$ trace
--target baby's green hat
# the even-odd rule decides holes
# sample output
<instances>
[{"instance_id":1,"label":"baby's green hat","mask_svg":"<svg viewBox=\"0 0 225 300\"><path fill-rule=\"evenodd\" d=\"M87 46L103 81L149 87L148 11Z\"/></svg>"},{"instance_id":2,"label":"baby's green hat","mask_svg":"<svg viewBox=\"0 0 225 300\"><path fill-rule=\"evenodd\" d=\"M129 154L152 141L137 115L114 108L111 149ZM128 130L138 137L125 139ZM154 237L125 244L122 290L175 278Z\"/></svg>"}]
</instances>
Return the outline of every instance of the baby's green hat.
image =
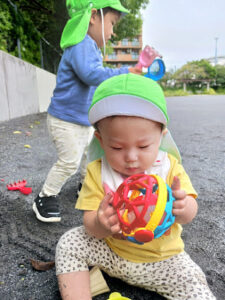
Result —
<instances>
[{"instance_id":1,"label":"baby's green hat","mask_svg":"<svg viewBox=\"0 0 225 300\"><path fill-rule=\"evenodd\" d=\"M93 97L92 103L89 110L89 120L91 124L95 124L98 121L104 118L115 115L123 115L140 117L152 120L161 123L166 126L168 122L167 108L164 94L160 86L154 81L148 78L130 73L112 77L104 81L96 90Z\"/></svg>"},{"instance_id":2,"label":"baby's green hat","mask_svg":"<svg viewBox=\"0 0 225 300\"><path fill-rule=\"evenodd\" d=\"M110 7L120 12L125 14L130 12L126 8L122 6L119 0L66 0L66 4L67 8L70 18L67 22L64 28L61 39L60 44L61 48L64 49L70 46L77 44L83 40L88 30L90 20L91 16L91 10L95 8L97 10L101 8Z\"/></svg>"},{"instance_id":3,"label":"baby's green hat","mask_svg":"<svg viewBox=\"0 0 225 300\"><path fill-rule=\"evenodd\" d=\"M167 107L165 98L161 87L154 81L148 78L130 73L111 77L99 85L94 94L92 102L89 111L89 120L91 124L94 124L100 120L111 116L120 115L142 117L154 121L162 123L166 127L169 120L167 113ZM180 163L181 161L181 157L178 149L168 129L166 134L163 135L160 146L160 149L171 154L177 158ZM104 156L104 152L95 136L90 143L87 156L89 162Z\"/></svg>"}]
</instances>

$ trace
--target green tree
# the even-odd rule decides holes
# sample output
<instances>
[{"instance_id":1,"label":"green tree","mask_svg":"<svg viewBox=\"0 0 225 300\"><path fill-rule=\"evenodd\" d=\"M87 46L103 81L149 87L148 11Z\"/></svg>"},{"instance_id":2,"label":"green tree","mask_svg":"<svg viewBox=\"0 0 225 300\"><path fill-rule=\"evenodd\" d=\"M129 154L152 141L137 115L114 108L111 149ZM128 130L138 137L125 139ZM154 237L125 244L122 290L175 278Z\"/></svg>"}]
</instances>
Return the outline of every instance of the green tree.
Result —
<instances>
[{"instance_id":1,"label":"green tree","mask_svg":"<svg viewBox=\"0 0 225 300\"><path fill-rule=\"evenodd\" d=\"M33 64L40 66L41 60L41 46L43 49L45 42L44 43L45 37L48 33L48 23L55 21L54 12L54 0L44 1L46 0L14 0L14 3L18 6L18 11L19 21L17 21L18 27L22 28L19 34L21 42L21 48L22 58L27 61L31 62ZM54 60L54 55L50 55L52 59L51 64L45 64L44 67L50 71L54 71L51 65ZM44 53L46 57L47 50L45 50Z\"/></svg>"},{"instance_id":2,"label":"green tree","mask_svg":"<svg viewBox=\"0 0 225 300\"><path fill-rule=\"evenodd\" d=\"M215 87L218 88L223 88L224 90L225 86L225 66L220 65L216 65L215 68L216 74Z\"/></svg>"},{"instance_id":3,"label":"green tree","mask_svg":"<svg viewBox=\"0 0 225 300\"><path fill-rule=\"evenodd\" d=\"M189 62L183 66L175 72L174 77L175 79L194 80L210 79L214 79L216 74L216 71L214 67L206 60L202 59L203 60Z\"/></svg>"},{"instance_id":4,"label":"green tree","mask_svg":"<svg viewBox=\"0 0 225 300\"><path fill-rule=\"evenodd\" d=\"M26 17L26 19L30 19L35 27L43 34L49 30L46 26L49 22L51 20L54 18L54 6L55 0L47 0L49 1L43 0L12 0L17 6L20 13L22 13L23 17Z\"/></svg>"},{"instance_id":5,"label":"green tree","mask_svg":"<svg viewBox=\"0 0 225 300\"><path fill-rule=\"evenodd\" d=\"M11 31L13 27L12 22L12 18L10 12L10 10L7 4L8 3L2 2L0 4L0 50L8 51L8 50L10 47L10 31Z\"/></svg>"},{"instance_id":6,"label":"green tree","mask_svg":"<svg viewBox=\"0 0 225 300\"><path fill-rule=\"evenodd\" d=\"M140 33L142 25L142 21L140 13L140 10L146 8L146 7L149 2L149 0L121 0L121 3L131 12L124 17L123 17L115 28L115 31L116 35L115 40L120 40L124 38L128 38L132 39Z\"/></svg>"},{"instance_id":7,"label":"green tree","mask_svg":"<svg viewBox=\"0 0 225 300\"><path fill-rule=\"evenodd\" d=\"M215 72L212 66L210 66L208 62L204 60L199 60L201 61L195 61L189 62L176 71L174 75L174 78L178 84L181 83L183 84L184 90L186 90L186 83L194 92L195 88L200 89L204 86L203 85L207 84L207 88L209 88L209 81L212 80L213 76Z\"/></svg>"},{"instance_id":8,"label":"green tree","mask_svg":"<svg viewBox=\"0 0 225 300\"><path fill-rule=\"evenodd\" d=\"M206 73L208 77L209 78L213 78L214 80L216 73L215 67L214 67L209 63L210 62L204 59L203 59L199 61L195 61L192 63L194 63L201 68L203 68Z\"/></svg>"},{"instance_id":9,"label":"green tree","mask_svg":"<svg viewBox=\"0 0 225 300\"><path fill-rule=\"evenodd\" d=\"M43 50L44 67L50 71L55 72L62 53L59 45L60 39L64 26L68 19L68 15L66 9L66 0L62 1L56 0L1 0L0 9L0 48L14 55L18 55L17 43L17 39L19 39L21 43L21 54L23 59L36 65L40 65L41 60L40 49ZM145 7L149 2L149 0L121 0L122 4L130 10L131 13L122 18L115 30L117 36L117 40L124 38L133 38L140 32L142 24L140 13L140 9ZM17 5L17 13L16 13L14 5ZM42 48L40 48L40 40L41 44Z\"/></svg>"},{"instance_id":10,"label":"green tree","mask_svg":"<svg viewBox=\"0 0 225 300\"><path fill-rule=\"evenodd\" d=\"M46 37L49 32L49 28L48 24L57 23L57 17L54 12L54 8L55 0L50 0L46 2L45 0L1 0L0 9L1 7L0 20L0 25L3 29L0 34L1 40L1 49L18 56L19 52L17 48L17 41L20 40L20 48L21 58L33 64L40 66L41 60L40 41L42 41L42 47L47 47L44 50L45 59L48 55L49 64L45 63L45 68L50 71L54 71L57 69L51 66L58 64L60 56L57 52L57 62L55 62L55 56L51 53L55 50L51 42L46 41ZM6 24L5 19L9 14L9 24ZM51 35L52 39L54 38L52 33ZM52 51L48 51L50 47ZM2 32L4 32L4 37L2 33Z\"/></svg>"},{"instance_id":11,"label":"green tree","mask_svg":"<svg viewBox=\"0 0 225 300\"><path fill-rule=\"evenodd\" d=\"M203 66L199 66L196 62L189 62L176 71L174 75L174 78L178 80L190 80L205 79L207 78L208 80L208 75L205 70Z\"/></svg>"}]
</instances>

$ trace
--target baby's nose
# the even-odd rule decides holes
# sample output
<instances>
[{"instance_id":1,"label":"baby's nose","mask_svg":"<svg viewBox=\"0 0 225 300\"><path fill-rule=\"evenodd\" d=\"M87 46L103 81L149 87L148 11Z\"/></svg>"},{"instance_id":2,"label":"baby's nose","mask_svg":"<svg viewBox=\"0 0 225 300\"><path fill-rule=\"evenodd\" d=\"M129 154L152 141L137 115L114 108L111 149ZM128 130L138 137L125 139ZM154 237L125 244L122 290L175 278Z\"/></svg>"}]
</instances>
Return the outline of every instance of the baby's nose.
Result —
<instances>
[{"instance_id":1,"label":"baby's nose","mask_svg":"<svg viewBox=\"0 0 225 300\"><path fill-rule=\"evenodd\" d=\"M126 162L132 162L137 160L137 155L136 151L132 150L128 151L127 150L126 157Z\"/></svg>"}]
</instances>

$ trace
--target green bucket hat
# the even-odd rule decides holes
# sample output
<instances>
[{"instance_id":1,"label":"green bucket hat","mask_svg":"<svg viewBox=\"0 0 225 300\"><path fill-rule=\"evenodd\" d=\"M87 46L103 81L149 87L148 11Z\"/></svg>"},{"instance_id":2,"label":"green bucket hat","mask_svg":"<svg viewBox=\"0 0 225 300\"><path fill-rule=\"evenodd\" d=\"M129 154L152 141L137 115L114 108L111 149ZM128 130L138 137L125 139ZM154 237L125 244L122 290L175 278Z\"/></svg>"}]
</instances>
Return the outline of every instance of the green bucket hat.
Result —
<instances>
[{"instance_id":1,"label":"green bucket hat","mask_svg":"<svg viewBox=\"0 0 225 300\"><path fill-rule=\"evenodd\" d=\"M67 0L66 3L67 8L70 18L67 22L65 26L61 37L60 46L63 50L64 49L71 46L77 44L83 40L88 30L90 20L91 16L91 10L95 8L97 10L101 8L110 7L124 14L130 13L126 8L122 6L119 0Z\"/></svg>"},{"instance_id":2,"label":"green bucket hat","mask_svg":"<svg viewBox=\"0 0 225 300\"><path fill-rule=\"evenodd\" d=\"M92 103L89 109L89 120L92 125L103 118L115 115L124 115L141 117L161 123L166 126L169 119L167 113L167 108L165 98L161 87L154 81L148 78L130 73L128 74L124 74L112 77L101 84L96 90L93 97Z\"/></svg>"},{"instance_id":3,"label":"green bucket hat","mask_svg":"<svg viewBox=\"0 0 225 300\"><path fill-rule=\"evenodd\" d=\"M104 118L117 115L132 116L140 117L161 123L166 127L169 121L166 102L162 89L156 82L148 78L130 73L127 73L109 78L99 85L94 94L92 103L89 109L89 121L92 125ZM179 151L169 131L163 137L161 143L160 149L170 153L176 157L180 162L181 159ZM91 161L100 157L104 154L96 138L94 138L90 145L88 153L88 160Z\"/></svg>"}]
</instances>

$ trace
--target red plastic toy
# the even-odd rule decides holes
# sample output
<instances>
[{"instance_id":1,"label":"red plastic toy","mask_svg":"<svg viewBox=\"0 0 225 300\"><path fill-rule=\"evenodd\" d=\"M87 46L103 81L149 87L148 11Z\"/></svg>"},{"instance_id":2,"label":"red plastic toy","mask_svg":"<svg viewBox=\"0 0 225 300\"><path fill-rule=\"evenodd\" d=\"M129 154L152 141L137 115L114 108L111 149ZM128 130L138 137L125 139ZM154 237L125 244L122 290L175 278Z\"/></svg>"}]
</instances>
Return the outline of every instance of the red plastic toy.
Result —
<instances>
[{"instance_id":1,"label":"red plastic toy","mask_svg":"<svg viewBox=\"0 0 225 300\"><path fill-rule=\"evenodd\" d=\"M30 194L32 192L32 188L30 187L26 187L27 181L23 179L22 181L15 182L7 185L7 189L10 190L15 191L13 190L18 190L22 193L26 195Z\"/></svg>"},{"instance_id":2,"label":"red plastic toy","mask_svg":"<svg viewBox=\"0 0 225 300\"><path fill-rule=\"evenodd\" d=\"M172 206L174 199L170 188L160 176L151 174L152 175L137 174L129 177L120 185L114 195L113 204L118 216L123 234L129 241L141 244L152 240L159 237L167 231L174 222L175 218L172 214Z\"/></svg>"}]
</instances>

